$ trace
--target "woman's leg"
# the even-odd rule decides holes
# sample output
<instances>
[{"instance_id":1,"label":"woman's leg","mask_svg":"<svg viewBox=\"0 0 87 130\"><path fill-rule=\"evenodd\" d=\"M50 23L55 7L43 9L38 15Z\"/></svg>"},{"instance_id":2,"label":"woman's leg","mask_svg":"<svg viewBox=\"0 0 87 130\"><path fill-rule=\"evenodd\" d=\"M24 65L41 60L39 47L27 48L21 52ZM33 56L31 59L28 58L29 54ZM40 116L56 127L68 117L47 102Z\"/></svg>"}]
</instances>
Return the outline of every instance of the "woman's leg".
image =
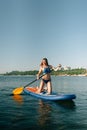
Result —
<instances>
[{"instance_id":1,"label":"woman's leg","mask_svg":"<svg viewBox=\"0 0 87 130\"><path fill-rule=\"evenodd\" d=\"M52 84L53 83L49 82L47 83L48 93L49 94L53 93L52 92Z\"/></svg>"},{"instance_id":2,"label":"woman's leg","mask_svg":"<svg viewBox=\"0 0 87 130\"><path fill-rule=\"evenodd\" d=\"M43 89L44 85L44 81L42 80L41 79L40 85L37 91L37 93L41 93Z\"/></svg>"}]
</instances>

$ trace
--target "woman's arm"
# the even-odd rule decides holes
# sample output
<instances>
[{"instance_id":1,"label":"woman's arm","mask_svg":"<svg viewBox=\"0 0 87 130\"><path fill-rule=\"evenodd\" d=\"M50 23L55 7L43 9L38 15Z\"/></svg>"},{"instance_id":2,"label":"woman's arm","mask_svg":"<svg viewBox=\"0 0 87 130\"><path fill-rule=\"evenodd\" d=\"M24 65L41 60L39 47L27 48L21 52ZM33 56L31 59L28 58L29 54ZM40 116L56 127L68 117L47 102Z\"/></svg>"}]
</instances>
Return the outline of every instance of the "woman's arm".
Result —
<instances>
[{"instance_id":1,"label":"woman's arm","mask_svg":"<svg viewBox=\"0 0 87 130\"><path fill-rule=\"evenodd\" d=\"M41 66L37 75L36 74L37 78L38 80L39 78L39 77L42 72L42 69Z\"/></svg>"},{"instance_id":2,"label":"woman's arm","mask_svg":"<svg viewBox=\"0 0 87 130\"><path fill-rule=\"evenodd\" d=\"M58 67L53 67L53 70L56 71L58 70Z\"/></svg>"},{"instance_id":3,"label":"woman's arm","mask_svg":"<svg viewBox=\"0 0 87 130\"><path fill-rule=\"evenodd\" d=\"M52 67L54 66L50 65L50 68L55 71L59 70L58 69L58 65L57 67Z\"/></svg>"}]
</instances>

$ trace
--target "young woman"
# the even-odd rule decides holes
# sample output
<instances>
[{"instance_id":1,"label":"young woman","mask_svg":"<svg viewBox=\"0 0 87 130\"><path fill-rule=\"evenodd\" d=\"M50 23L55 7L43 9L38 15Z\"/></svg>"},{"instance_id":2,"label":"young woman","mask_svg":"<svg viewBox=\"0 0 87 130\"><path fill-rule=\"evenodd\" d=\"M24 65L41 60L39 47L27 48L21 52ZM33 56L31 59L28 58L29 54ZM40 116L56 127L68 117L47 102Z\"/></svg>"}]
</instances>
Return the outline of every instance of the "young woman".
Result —
<instances>
[{"instance_id":1,"label":"young woman","mask_svg":"<svg viewBox=\"0 0 87 130\"><path fill-rule=\"evenodd\" d=\"M47 58L43 58L41 62L39 71L37 75L37 78L38 80L41 73L46 74L42 77L39 88L38 89L37 93L41 93L43 91L45 84L47 87L47 94L51 94L52 90L51 76L50 73L52 69L56 71L57 69L53 67L53 66L48 64L48 62Z\"/></svg>"}]
</instances>

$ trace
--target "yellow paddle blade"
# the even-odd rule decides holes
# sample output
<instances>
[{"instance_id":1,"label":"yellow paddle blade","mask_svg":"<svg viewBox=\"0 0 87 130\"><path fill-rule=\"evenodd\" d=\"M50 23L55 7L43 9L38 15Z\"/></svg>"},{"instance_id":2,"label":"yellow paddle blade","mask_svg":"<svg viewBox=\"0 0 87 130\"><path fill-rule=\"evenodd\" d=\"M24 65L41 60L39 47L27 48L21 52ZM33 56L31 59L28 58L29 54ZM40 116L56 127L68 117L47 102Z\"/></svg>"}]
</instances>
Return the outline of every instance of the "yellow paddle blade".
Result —
<instances>
[{"instance_id":1,"label":"yellow paddle blade","mask_svg":"<svg viewBox=\"0 0 87 130\"><path fill-rule=\"evenodd\" d=\"M19 87L21 88L17 88L13 90L13 94L21 94L23 91L24 87Z\"/></svg>"}]
</instances>

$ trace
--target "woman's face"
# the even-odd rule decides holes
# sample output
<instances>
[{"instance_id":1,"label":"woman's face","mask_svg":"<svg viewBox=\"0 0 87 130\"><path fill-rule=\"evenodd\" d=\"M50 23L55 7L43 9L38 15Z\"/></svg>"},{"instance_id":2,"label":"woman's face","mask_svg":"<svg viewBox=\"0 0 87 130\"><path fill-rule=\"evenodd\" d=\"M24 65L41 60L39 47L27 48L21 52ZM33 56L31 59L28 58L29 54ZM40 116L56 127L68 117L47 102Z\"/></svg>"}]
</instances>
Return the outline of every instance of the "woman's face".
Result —
<instances>
[{"instance_id":1,"label":"woman's face","mask_svg":"<svg viewBox=\"0 0 87 130\"><path fill-rule=\"evenodd\" d=\"M42 60L42 63L46 65L46 60Z\"/></svg>"}]
</instances>

